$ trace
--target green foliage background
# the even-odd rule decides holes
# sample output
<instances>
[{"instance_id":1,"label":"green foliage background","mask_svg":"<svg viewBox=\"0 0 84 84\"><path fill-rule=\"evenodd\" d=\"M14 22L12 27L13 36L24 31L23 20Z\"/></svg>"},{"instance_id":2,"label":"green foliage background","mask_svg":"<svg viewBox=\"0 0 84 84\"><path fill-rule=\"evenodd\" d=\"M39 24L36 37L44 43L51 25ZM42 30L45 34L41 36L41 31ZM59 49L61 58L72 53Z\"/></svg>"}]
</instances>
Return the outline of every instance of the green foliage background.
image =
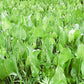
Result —
<instances>
[{"instance_id":1,"label":"green foliage background","mask_svg":"<svg viewBox=\"0 0 84 84\"><path fill-rule=\"evenodd\" d=\"M82 0L0 0L0 84L84 84L84 1Z\"/></svg>"}]
</instances>

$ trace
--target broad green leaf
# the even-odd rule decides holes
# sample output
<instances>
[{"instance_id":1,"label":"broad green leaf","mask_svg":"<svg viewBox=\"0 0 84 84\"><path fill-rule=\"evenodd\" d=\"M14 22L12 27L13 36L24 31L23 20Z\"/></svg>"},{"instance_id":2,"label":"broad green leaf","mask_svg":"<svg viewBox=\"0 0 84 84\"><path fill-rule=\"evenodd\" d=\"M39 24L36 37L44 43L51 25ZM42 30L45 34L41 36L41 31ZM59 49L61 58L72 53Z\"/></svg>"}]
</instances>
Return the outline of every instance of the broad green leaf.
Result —
<instances>
[{"instance_id":1,"label":"broad green leaf","mask_svg":"<svg viewBox=\"0 0 84 84\"><path fill-rule=\"evenodd\" d=\"M26 34L25 30L21 28L17 28L15 33L15 37L20 39L25 40L26 38Z\"/></svg>"},{"instance_id":2,"label":"broad green leaf","mask_svg":"<svg viewBox=\"0 0 84 84\"><path fill-rule=\"evenodd\" d=\"M6 52L5 48L2 47L0 50L0 58L4 58L5 54L6 56Z\"/></svg>"},{"instance_id":3,"label":"broad green leaf","mask_svg":"<svg viewBox=\"0 0 84 84\"><path fill-rule=\"evenodd\" d=\"M77 50L77 58L79 58L84 61L84 44L80 44Z\"/></svg>"},{"instance_id":4,"label":"broad green leaf","mask_svg":"<svg viewBox=\"0 0 84 84\"><path fill-rule=\"evenodd\" d=\"M11 23L7 20L9 19L4 18L6 19L3 19L2 23L2 27L3 31L7 31L6 32L11 29Z\"/></svg>"},{"instance_id":5,"label":"broad green leaf","mask_svg":"<svg viewBox=\"0 0 84 84\"><path fill-rule=\"evenodd\" d=\"M34 27L32 30L33 34L34 39L35 38L39 37L43 37L45 35L43 29L40 27ZM39 33L39 31L40 31L40 32Z\"/></svg>"},{"instance_id":6,"label":"broad green leaf","mask_svg":"<svg viewBox=\"0 0 84 84\"><path fill-rule=\"evenodd\" d=\"M80 59L74 59L72 63L71 76L75 78L79 76L80 75L81 63Z\"/></svg>"},{"instance_id":7,"label":"broad green leaf","mask_svg":"<svg viewBox=\"0 0 84 84\"><path fill-rule=\"evenodd\" d=\"M45 66L47 67L45 68L49 68L51 64L51 61L53 57L51 56L53 56L52 52L53 48L53 41L50 41L52 40L47 38L44 42L45 42L44 45L43 50L46 56L46 61L47 61Z\"/></svg>"},{"instance_id":8,"label":"broad green leaf","mask_svg":"<svg viewBox=\"0 0 84 84\"><path fill-rule=\"evenodd\" d=\"M81 37L81 32L78 30L77 29L74 33L74 39L78 39L76 38Z\"/></svg>"},{"instance_id":9,"label":"broad green leaf","mask_svg":"<svg viewBox=\"0 0 84 84\"><path fill-rule=\"evenodd\" d=\"M59 44L60 43L64 46L66 43L68 39L68 36L66 32L62 30L60 30L59 40Z\"/></svg>"},{"instance_id":10,"label":"broad green leaf","mask_svg":"<svg viewBox=\"0 0 84 84\"><path fill-rule=\"evenodd\" d=\"M28 47L29 52L29 56L27 58L26 62L26 66L30 65L31 67L32 75L33 77L37 76L39 72L39 67L40 69L39 65L40 67L40 63L38 59L37 60L38 53L39 55L40 50L33 50L33 48L32 47Z\"/></svg>"},{"instance_id":11,"label":"broad green leaf","mask_svg":"<svg viewBox=\"0 0 84 84\"><path fill-rule=\"evenodd\" d=\"M2 80L6 77L11 75L12 73L16 73L17 75L17 67L16 63L15 58L10 58L12 59L0 59L0 79Z\"/></svg>"},{"instance_id":12,"label":"broad green leaf","mask_svg":"<svg viewBox=\"0 0 84 84\"><path fill-rule=\"evenodd\" d=\"M70 68L71 60L68 61L63 65L64 73L66 77L68 83L71 83L71 80L69 75L70 71Z\"/></svg>"},{"instance_id":13,"label":"broad green leaf","mask_svg":"<svg viewBox=\"0 0 84 84\"><path fill-rule=\"evenodd\" d=\"M73 29L71 30L70 30L68 38L69 38L69 42L73 42L74 40L74 34L75 30Z\"/></svg>"},{"instance_id":14,"label":"broad green leaf","mask_svg":"<svg viewBox=\"0 0 84 84\"><path fill-rule=\"evenodd\" d=\"M55 32L53 32L52 37L55 39L57 39L57 33Z\"/></svg>"},{"instance_id":15,"label":"broad green leaf","mask_svg":"<svg viewBox=\"0 0 84 84\"><path fill-rule=\"evenodd\" d=\"M39 70L39 68L35 65L37 64L32 63L31 64L32 76L34 77L38 76Z\"/></svg>"},{"instance_id":16,"label":"broad green leaf","mask_svg":"<svg viewBox=\"0 0 84 84\"><path fill-rule=\"evenodd\" d=\"M73 56L70 49L68 48L64 48L60 54L59 55L59 64L62 65L70 59L74 58L73 57Z\"/></svg>"},{"instance_id":17,"label":"broad green leaf","mask_svg":"<svg viewBox=\"0 0 84 84\"><path fill-rule=\"evenodd\" d=\"M31 18L32 15L29 15L28 18L28 25L29 27L33 27L33 24Z\"/></svg>"},{"instance_id":18,"label":"broad green leaf","mask_svg":"<svg viewBox=\"0 0 84 84\"><path fill-rule=\"evenodd\" d=\"M51 80L49 84L67 84L65 74L64 76L64 71L63 70L59 65L56 69L55 73Z\"/></svg>"},{"instance_id":19,"label":"broad green leaf","mask_svg":"<svg viewBox=\"0 0 84 84\"><path fill-rule=\"evenodd\" d=\"M62 52L64 48L63 47L59 42L58 47L59 45L59 51Z\"/></svg>"},{"instance_id":20,"label":"broad green leaf","mask_svg":"<svg viewBox=\"0 0 84 84\"><path fill-rule=\"evenodd\" d=\"M69 33L69 42L73 42L76 38L77 39L81 37L81 32L77 29L78 30L72 29Z\"/></svg>"},{"instance_id":21,"label":"broad green leaf","mask_svg":"<svg viewBox=\"0 0 84 84\"><path fill-rule=\"evenodd\" d=\"M24 54L25 50L25 46L21 41L17 40L16 41L15 45L14 43L13 51L13 55L18 58L21 58L19 57L22 56ZM19 56L19 55L20 55L20 56Z\"/></svg>"}]
</instances>

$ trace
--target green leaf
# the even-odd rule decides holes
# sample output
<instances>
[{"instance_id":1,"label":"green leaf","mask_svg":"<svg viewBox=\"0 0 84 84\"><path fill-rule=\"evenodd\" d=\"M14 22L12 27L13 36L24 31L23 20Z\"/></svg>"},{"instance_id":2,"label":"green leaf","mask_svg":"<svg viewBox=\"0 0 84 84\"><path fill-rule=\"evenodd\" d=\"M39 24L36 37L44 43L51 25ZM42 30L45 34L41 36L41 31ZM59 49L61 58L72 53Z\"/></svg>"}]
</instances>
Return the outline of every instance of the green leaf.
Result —
<instances>
[{"instance_id":1,"label":"green leaf","mask_svg":"<svg viewBox=\"0 0 84 84\"><path fill-rule=\"evenodd\" d=\"M34 77L38 75L40 67L40 63L38 59L37 60L38 53L39 55L40 50L33 50L33 48L32 47L28 47L29 52L29 56L27 58L26 62L26 66L30 65L31 66L32 76Z\"/></svg>"},{"instance_id":2,"label":"green leaf","mask_svg":"<svg viewBox=\"0 0 84 84\"><path fill-rule=\"evenodd\" d=\"M56 69L55 73L51 80L49 84L67 84L65 74L64 76L64 71L63 70L59 65Z\"/></svg>"},{"instance_id":3,"label":"green leaf","mask_svg":"<svg viewBox=\"0 0 84 84\"><path fill-rule=\"evenodd\" d=\"M55 32L53 32L52 37L55 39L57 39L57 33Z\"/></svg>"},{"instance_id":4,"label":"green leaf","mask_svg":"<svg viewBox=\"0 0 84 84\"><path fill-rule=\"evenodd\" d=\"M68 40L70 41L68 42L73 42L74 40L74 34L75 30L73 29L71 30L70 30L68 38L70 38Z\"/></svg>"},{"instance_id":5,"label":"green leaf","mask_svg":"<svg viewBox=\"0 0 84 84\"><path fill-rule=\"evenodd\" d=\"M73 56L70 49L68 48L64 48L60 54L59 55L59 64L62 65L70 59L74 58L73 57Z\"/></svg>"},{"instance_id":6,"label":"green leaf","mask_svg":"<svg viewBox=\"0 0 84 84\"><path fill-rule=\"evenodd\" d=\"M74 33L74 39L78 39L76 38L81 37L81 32L78 30L77 29Z\"/></svg>"},{"instance_id":7,"label":"green leaf","mask_svg":"<svg viewBox=\"0 0 84 84\"><path fill-rule=\"evenodd\" d=\"M71 76L75 78L79 76L81 67L81 63L80 59L74 59L72 63Z\"/></svg>"},{"instance_id":8,"label":"green leaf","mask_svg":"<svg viewBox=\"0 0 84 84\"><path fill-rule=\"evenodd\" d=\"M2 47L0 50L0 58L4 58L5 54L6 56L6 52L5 48Z\"/></svg>"},{"instance_id":9,"label":"green leaf","mask_svg":"<svg viewBox=\"0 0 84 84\"><path fill-rule=\"evenodd\" d=\"M39 68L35 65L37 64L32 63L31 64L32 76L34 77L38 76L39 70Z\"/></svg>"},{"instance_id":10,"label":"green leaf","mask_svg":"<svg viewBox=\"0 0 84 84\"><path fill-rule=\"evenodd\" d=\"M81 69L83 80L84 78L84 60L81 65Z\"/></svg>"},{"instance_id":11,"label":"green leaf","mask_svg":"<svg viewBox=\"0 0 84 84\"><path fill-rule=\"evenodd\" d=\"M34 38L41 37L43 37L45 35L43 29L39 26L40 27L35 27L32 29L33 35ZM40 32L39 33L39 31L40 31Z\"/></svg>"},{"instance_id":12,"label":"green leaf","mask_svg":"<svg viewBox=\"0 0 84 84\"><path fill-rule=\"evenodd\" d=\"M77 58L79 58L84 61L84 44L80 44L77 50Z\"/></svg>"},{"instance_id":13,"label":"green leaf","mask_svg":"<svg viewBox=\"0 0 84 84\"><path fill-rule=\"evenodd\" d=\"M0 33L0 47L3 46L4 47L6 42L5 39L6 39L5 35Z\"/></svg>"},{"instance_id":14,"label":"green leaf","mask_svg":"<svg viewBox=\"0 0 84 84\"><path fill-rule=\"evenodd\" d=\"M25 46L22 42L22 41L17 40L16 44L13 45L15 45L13 49L13 55L19 59L21 55L22 56L24 54L25 50ZM19 57L19 55L20 55L20 56Z\"/></svg>"},{"instance_id":15,"label":"green leaf","mask_svg":"<svg viewBox=\"0 0 84 84\"><path fill-rule=\"evenodd\" d=\"M73 42L76 38L77 39L81 37L81 32L77 29L78 30L72 29L69 33L69 42Z\"/></svg>"},{"instance_id":16,"label":"green leaf","mask_svg":"<svg viewBox=\"0 0 84 84\"><path fill-rule=\"evenodd\" d=\"M53 57L52 51L53 49L53 43L55 42L51 41L52 40L47 38L44 42L45 42L44 45L44 54L45 52L47 62L46 63L46 68L49 68L51 64L51 61Z\"/></svg>"},{"instance_id":17,"label":"green leaf","mask_svg":"<svg viewBox=\"0 0 84 84\"><path fill-rule=\"evenodd\" d=\"M15 33L15 37L20 39L25 40L26 38L26 34L25 30L21 28L17 28Z\"/></svg>"},{"instance_id":18,"label":"green leaf","mask_svg":"<svg viewBox=\"0 0 84 84\"><path fill-rule=\"evenodd\" d=\"M58 55L56 53L56 57L55 55L53 62L53 65L57 65L58 63Z\"/></svg>"},{"instance_id":19,"label":"green leaf","mask_svg":"<svg viewBox=\"0 0 84 84\"><path fill-rule=\"evenodd\" d=\"M11 75L12 73L16 73L17 75L17 67L16 63L15 58L10 58L12 59L7 59L3 60L5 59L0 59L0 79L2 80L6 77Z\"/></svg>"},{"instance_id":20,"label":"green leaf","mask_svg":"<svg viewBox=\"0 0 84 84\"><path fill-rule=\"evenodd\" d=\"M66 43L68 39L68 36L66 32L62 30L60 30L59 40L59 44L60 43L64 46Z\"/></svg>"},{"instance_id":21,"label":"green leaf","mask_svg":"<svg viewBox=\"0 0 84 84\"><path fill-rule=\"evenodd\" d=\"M6 17L2 22L2 27L3 31L7 31L6 32L12 28L11 25L11 24Z\"/></svg>"}]
</instances>

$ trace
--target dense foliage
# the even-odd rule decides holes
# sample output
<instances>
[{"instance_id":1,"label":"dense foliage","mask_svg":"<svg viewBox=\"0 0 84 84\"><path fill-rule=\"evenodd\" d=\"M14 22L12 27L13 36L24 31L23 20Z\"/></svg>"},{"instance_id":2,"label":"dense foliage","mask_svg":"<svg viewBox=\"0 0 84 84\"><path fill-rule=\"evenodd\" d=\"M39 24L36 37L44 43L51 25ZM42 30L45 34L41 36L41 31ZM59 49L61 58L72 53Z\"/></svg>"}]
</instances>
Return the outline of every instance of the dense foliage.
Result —
<instances>
[{"instance_id":1,"label":"dense foliage","mask_svg":"<svg viewBox=\"0 0 84 84\"><path fill-rule=\"evenodd\" d=\"M84 84L84 1L82 0L0 0L0 84Z\"/></svg>"}]
</instances>

